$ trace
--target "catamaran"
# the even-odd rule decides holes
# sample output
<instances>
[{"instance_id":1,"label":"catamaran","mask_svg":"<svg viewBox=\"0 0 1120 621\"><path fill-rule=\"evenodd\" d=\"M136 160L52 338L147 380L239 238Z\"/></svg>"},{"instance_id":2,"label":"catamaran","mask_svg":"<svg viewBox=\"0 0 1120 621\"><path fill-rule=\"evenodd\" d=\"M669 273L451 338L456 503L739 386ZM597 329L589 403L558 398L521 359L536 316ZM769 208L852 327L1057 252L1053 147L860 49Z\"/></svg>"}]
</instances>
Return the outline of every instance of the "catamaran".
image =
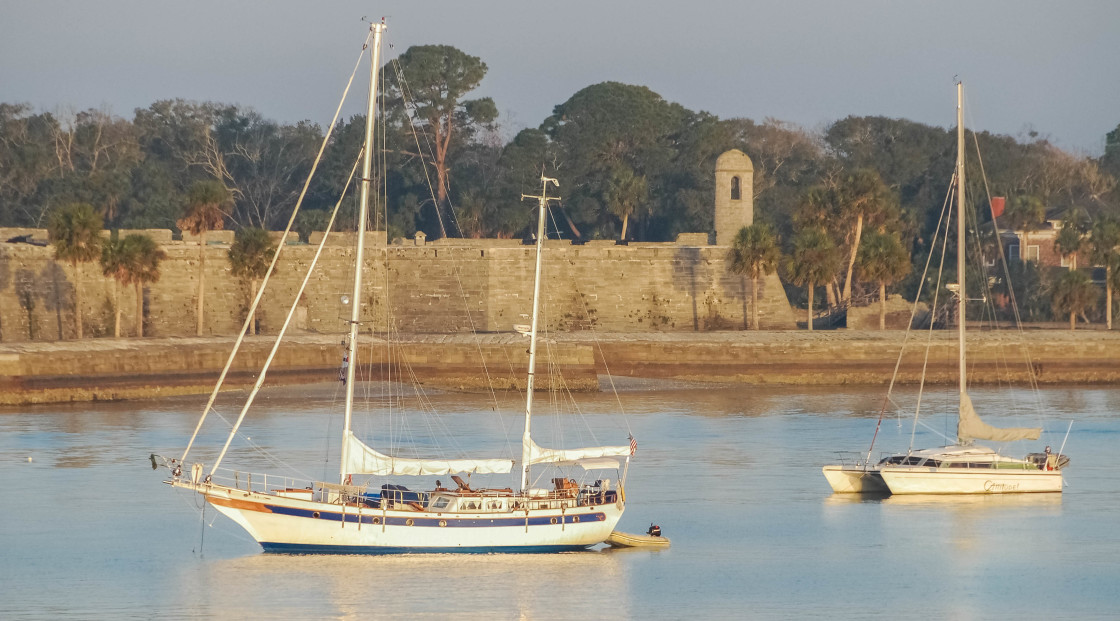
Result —
<instances>
[{"instance_id":1,"label":"catamaran","mask_svg":"<svg viewBox=\"0 0 1120 621\"><path fill-rule=\"evenodd\" d=\"M362 166L351 312L342 374L345 381L345 405L338 481L295 482L287 476L254 475L219 468L267 374L267 361L216 460L208 469L201 463L188 464L189 453L219 390L215 388L182 457L165 461L171 472L166 484L199 493L208 503L242 527L268 552L296 553L523 552L577 551L607 541L625 508L625 477L637 444L631 435L629 444L570 449L543 448L531 436L540 307L542 258L548 204L559 199L549 195L549 186L560 187L556 180L542 176L540 194L529 196L538 202L535 271L524 418L518 487L474 487L460 475L511 473L518 462L511 458L421 458L390 455L368 446L352 430L358 354L364 239L369 205L371 161L381 42L385 23L373 23L370 30L371 80ZM533 468L563 467L616 472L619 478L593 477L585 484L563 476L551 478L551 487L534 487ZM414 489L394 481L371 487L372 477L411 477L449 475L456 487L446 488L437 480L432 488ZM300 297L327 239L324 235L296 298ZM294 303L268 359L272 359L296 308ZM250 318L265 290L263 285L249 312ZM230 361L242 341L240 335Z\"/></svg>"},{"instance_id":2,"label":"catamaran","mask_svg":"<svg viewBox=\"0 0 1120 621\"><path fill-rule=\"evenodd\" d=\"M1063 484L1062 470L1069 462L1068 457L1058 452L1031 453L1023 458L1005 456L990 448L974 444L976 440L1007 442L1039 439L1041 428L998 428L985 423L977 413L967 390L965 254L966 242L965 193L965 137L963 119L963 84L957 82L957 153L955 177L957 216L957 284L949 287L956 299L958 343L958 418L956 444L888 456L877 462L872 462L870 453L854 463L824 466L822 470L835 493L936 494L1002 494L1006 493L1061 492Z\"/></svg>"}]
</instances>

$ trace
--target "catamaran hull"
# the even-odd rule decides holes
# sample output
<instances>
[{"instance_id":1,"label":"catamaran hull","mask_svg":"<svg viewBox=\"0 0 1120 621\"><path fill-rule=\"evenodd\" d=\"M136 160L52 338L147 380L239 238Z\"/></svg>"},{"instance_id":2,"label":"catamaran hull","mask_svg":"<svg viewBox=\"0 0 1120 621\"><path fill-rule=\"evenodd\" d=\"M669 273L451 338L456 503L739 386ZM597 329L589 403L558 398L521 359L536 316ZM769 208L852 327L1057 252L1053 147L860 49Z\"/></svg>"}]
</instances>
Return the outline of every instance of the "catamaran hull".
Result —
<instances>
[{"instance_id":1,"label":"catamaran hull","mask_svg":"<svg viewBox=\"0 0 1120 621\"><path fill-rule=\"evenodd\" d=\"M1020 493L1060 493L1062 489L1062 476L1060 471L1027 470L1018 471L994 469L986 471L964 468L892 467L884 466L879 472L891 494L997 494Z\"/></svg>"},{"instance_id":2,"label":"catamaran hull","mask_svg":"<svg viewBox=\"0 0 1120 621\"><path fill-rule=\"evenodd\" d=\"M888 494L889 490L878 471L852 467L846 467L838 465L827 465L822 468L823 473L834 493L851 493Z\"/></svg>"},{"instance_id":3,"label":"catamaran hull","mask_svg":"<svg viewBox=\"0 0 1120 621\"><path fill-rule=\"evenodd\" d=\"M387 510L349 506L298 500L257 493L247 494L241 490L204 492L207 501L246 530L267 552L286 553L386 554L405 553L531 553L581 550L606 541L624 511L621 503L585 507L479 514L443 514L427 511Z\"/></svg>"}]
</instances>

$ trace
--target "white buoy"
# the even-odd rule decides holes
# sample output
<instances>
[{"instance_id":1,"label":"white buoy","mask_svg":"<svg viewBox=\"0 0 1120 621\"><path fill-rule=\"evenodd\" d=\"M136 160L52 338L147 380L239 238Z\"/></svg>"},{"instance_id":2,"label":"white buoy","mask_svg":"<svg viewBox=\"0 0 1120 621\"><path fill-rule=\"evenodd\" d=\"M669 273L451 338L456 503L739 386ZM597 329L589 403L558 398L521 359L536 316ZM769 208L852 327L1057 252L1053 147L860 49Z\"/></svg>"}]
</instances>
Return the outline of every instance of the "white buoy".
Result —
<instances>
[{"instance_id":1,"label":"white buoy","mask_svg":"<svg viewBox=\"0 0 1120 621\"><path fill-rule=\"evenodd\" d=\"M30 456L28 456L27 459L28 463L31 463L33 460L34 459Z\"/></svg>"}]
</instances>

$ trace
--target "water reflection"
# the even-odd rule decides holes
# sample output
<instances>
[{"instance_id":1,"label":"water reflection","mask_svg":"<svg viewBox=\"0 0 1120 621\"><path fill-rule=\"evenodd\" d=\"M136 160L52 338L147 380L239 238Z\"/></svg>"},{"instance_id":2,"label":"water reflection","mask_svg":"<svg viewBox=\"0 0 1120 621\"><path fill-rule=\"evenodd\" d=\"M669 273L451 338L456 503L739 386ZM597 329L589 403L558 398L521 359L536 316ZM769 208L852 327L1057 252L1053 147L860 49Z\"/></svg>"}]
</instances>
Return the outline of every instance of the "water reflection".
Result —
<instances>
[{"instance_id":1,"label":"water reflection","mask_svg":"<svg viewBox=\"0 0 1120 621\"><path fill-rule=\"evenodd\" d=\"M606 609L625 615L631 609L627 560L620 555L594 551L551 555L493 555L297 556L259 554L238 558L197 562L179 583L179 600L183 607L198 614L234 617L255 617L416 618L470 616L474 618L557 618L596 618ZM247 593L269 593L269 598L247 597Z\"/></svg>"}]
</instances>

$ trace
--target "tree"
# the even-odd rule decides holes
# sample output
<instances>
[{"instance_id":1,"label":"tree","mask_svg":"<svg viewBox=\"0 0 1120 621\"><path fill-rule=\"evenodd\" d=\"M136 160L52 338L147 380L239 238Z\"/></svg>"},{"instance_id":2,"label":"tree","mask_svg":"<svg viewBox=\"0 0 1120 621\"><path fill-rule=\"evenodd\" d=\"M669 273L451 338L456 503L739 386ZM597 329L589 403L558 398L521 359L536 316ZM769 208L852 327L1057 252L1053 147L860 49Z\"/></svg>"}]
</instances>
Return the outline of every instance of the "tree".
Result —
<instances>
[{"instance_id":1,"label":"tree","mask_svg":"<svg viewBox=\"0 0 1120 621\"><path fill-rule=\"evenodd\" d=\"M1086 241L1085 235L1089 228L1088 218L1084 211L1079 209L1069 209L1065 214L1062 220L1062 226L1055 239L1054 248L1065 258L1069 261L1069 267L1071 271L1077 269L1077 255L1085 246Z\"/></svg>"},{"instance_id":2,"label":"tree","mask_svg":"<svg viewBox=\"0 0 1120 621\"><path fill-rule=\"evenodd\" d=\"M813 312L814 288L832 277L840 267L840 256L834 242L822 228L810 227L798 232L793 241L793 252L787 264L787 268L790 280L798 285L806 286L808 295L807 326L809 331L813 331Z\"/></svg>"},{"instance_id":3,"label":"tree","mask_svg":"<svg viewBox=\"0 0 1120 621\"><path fill-rule=\"evenodd\" d=\"M912 268L909 253L902 243L898 235L882 232L871 232L862 240L859 252L859 274L861 279L877 281L879 288L879 304L880 308L879 327L881 331L885 329L886 299L886 285L898 281L910 273Z\"/></svg>"},{"instance_id":4,"label":"tree","mask_svg":"<svg viewBox=\"0 0 1120 621\"><path fill-rule=\"evenodd\" d=\"M730 271L736 274L747 274L751 280L751 300L752 316L751 321L752 329L759 330L758 296L759 280L763 274L770 274L774 272L781 257L778 239L770 226L764 223L755 223L740 230L734 239L728 257Z\"/></svg>"},{"instance_id":5,"label":"tree","mask_svg":"<svg viewBox=\"0 0 1120 621\"><path fill-rule=\"evenodd\" d=\"M65 261L72 266L74 275L75 295L76 334L78 339L83 338L82 287L82 277L78 266L98 259L101 253L102 238L100 236L103 224L101 216L96 213L91 205L83 203L73 203L51 214L48 229L48 236L54 246L56 260Z\"/></svg>"},{"instance_id":6,"label":"tree","mask_svg":"<svg viewBox=\"0 0 1120 621\"><path fill-rule=\"evenodd\" d=\"M136 312L136 337L143 337L143 286L157 282L161 278L160 263L168 256L151 237L141 234L130 234L120 241L120 248L115 250L119 255L120 269L123 279L122 283L130 283L134 285L137 303Z\"/></svg>"},{"instance_id":7,"label":"tree","mask_svg":"<svg viewBox=\"0 0 1120 621\"><path fill-rule=\"evenodd\" d=\"M115 339L120 337L121 309L119 302L119 287L131 283L131 273L129 269L126 244L123 239L113 238L105 241L100 259L103 275L113 280L114 334Z\"/></svg>"},{"instance_id":8,"label":"tree","mask_svg":"<svg viewBox=\"0 0 1120 621\"><path fill-rule=\"evenodd\" d=\"M390 71L387 83L387 108L396 112L392 122L407 133L410 127L418 133L418 142L433 149L430 158L436 173L436 199L441 236L447 236L444 214L449 185L449 156L455 145L468 142L475 132L493 122L498 117L496 105L490 97L464 101L463 96L478 87L488 68L481 59L446 45L411 46L395 62L396 71Z\"/></svg>"},{"instance_id":9,"label":"tree","mask_svg":"<svg viewBox=\"0 0 1120 621\"><path fill-rule=\"evenodd\" d=\"M647 216L638 220L632 213L629 222L638 232L637 239L648 239L654 217L665 217L670 205L676 206L677 188L667 189L681 179L675 176L677 149L688 125L696 116L677 104L670 103L648 88L613 82L606 82L584 88L554 109L553 114L542 123L541 128L554 142L557 154L556 174L565 190L564 208L585 238L604 238L617 236L619 216L612 214L607 197L614 195L611 185L627 175L622 169L630 170L633 177L646 178ZM710 178L714 156L706 168L705 176ZM689 166L682 161L679 168Z\"/></svg>"},{"instance_id":10,"label":"tree","mask_svg":"<svg viewBox=\"0 0 1120 621\"><path fill-rule=\"evenodd\" d=\"M630 215L634 212L648 200L648 184L645 177L636 175L628 166L623 165L615 169L610 176L604 196L604 200L608 210L622 220L621 231L619 239L623 241L627 239L627 227Z\"/></svg>"},{"instance_id":11,"label":"tree","mask_svg":"<svg viewBox=\"0 0 1120 621\"><path fill-rule=\"evenodd\" d=\"M1040 227L1045 218L1045 205L1042 200L1035 196L1029 195L1019 195L1007 203L1005 211L1002 217L1005 225L1013 231L1033 231Z\"/></svg>"},{"instance_id":12,"label":"tree","mask_svg":"<svg viewBox=\"0 0 1120 621\"><path fill-rule=\"evenodd\" d=\"M232 274L250 284L250 307L257 294L257 289L259 282L265 275L276 251L276 246L267 230L257 228L242 228L237 231L234 242L231 246L228 255ZM250 322L250 333L257 334L256 322L254 318Z\"/></svg>"},{"instance_id":13,"label":"tree","mask_svg":"<svg viewBox=\"0 0 1120 621\"><path fill-rule=\"evenodd\" d=\"M1091 260L1094 265L1104 265L1106 270L1105 287L1106 291L1105 300L1106 307L1105 312L1107 329L1112 329L1113 269L1120 247L1120 221L1110 217L1101 217L1093 224L1088 242Z\"/></svg>"},{"instance_id":14,"label":"tree","mask_svg":"<svg viewBox=\"0 0 1120 621\"><path fill-rule=\"evenodd\" d=\"M833 234L841 243L842 250L847 256L847 264L842 288L840 292L840 302L848 302L851 297L852 279L864 227L870 225L882 227L898 217L897 201L875 171L862 169L849 174L842 175L835 181L812 188L805 193L798 208L794 221L801 226L816 226Z\"/></svg>"},{"instance_id":15,"label":"tree","mask_svg":"<svg viewBox=\"0 0 1120 621\"><path fill-rule=\"evenodd\" d=\"M1055 283L1051 298L1052 307L1056 315L1068 314L1069 318L1071 331L1075 329L1077 315L1082 314L1093 307L1098 295L1097 290L1093 285L1089 276L1083 272L1075 270L1070 270L1062 275L1060 279Z\"/></svg>"},{"instance_id":16,"label":"tree","mask_svg":"<svg viewBox=\"0 0 1120 621\"><path fill-rule=\"evenodd\" d=\"M205 234L212 230L222 230L224 221L232 204L232 196L228 189L219 181L211 180L197 182L191 187L188 196L188 201L182 216L176 223L181 230L198 237L199 251L198 286L196 300L196 336L203 335L204 319L204 299L205 253L206 245Z\"/></svg>"}]
</instances>

